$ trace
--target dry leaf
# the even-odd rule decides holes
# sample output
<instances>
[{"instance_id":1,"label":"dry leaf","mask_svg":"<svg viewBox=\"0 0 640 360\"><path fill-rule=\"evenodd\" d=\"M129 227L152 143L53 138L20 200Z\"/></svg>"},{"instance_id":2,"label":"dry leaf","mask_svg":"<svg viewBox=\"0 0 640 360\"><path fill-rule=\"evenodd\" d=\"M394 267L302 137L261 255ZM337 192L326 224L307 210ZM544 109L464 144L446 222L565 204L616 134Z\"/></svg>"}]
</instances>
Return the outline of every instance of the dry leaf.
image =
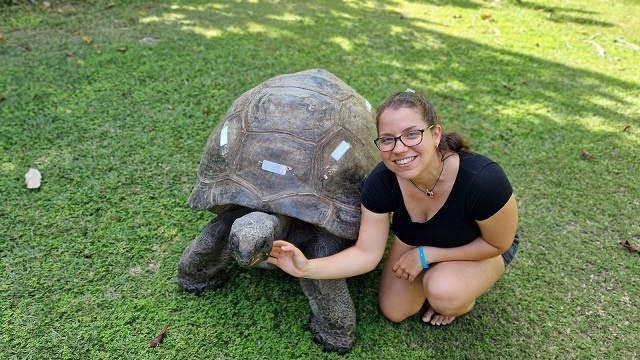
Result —
<instances>
[{"instance_id":1,"label":"dry leaf","mask_svg":"<svg viewBox=\"0 0 640 360\"><path fill-rule=\"evenodd\" d=\"M80 66L84 66L85 64L85 62L83 60L79 59L77 60L76 61L76 65Z\"/></svg>"},{"instance_id":2,"label":"dry leaf","mask_svg":"<svg viewBox=\"0 0 640 360\"><path fill-rule=\"evenodd\" d=\"M593 156L587 153L586 151L582 150L582 151L581 155L582 159L587 160L593 160Z\"/></svg>"},{"instance_id":3,"label":"dry leaf","mask_svg":"<svg viewBox=\"0 0 640 360\"><path fill-rule=\"evenodd\" d=\"M514 91L514 88L509 85L508 83L504 82L502 83L503 87L504 87L510 91Z\"/></svg>"},{"instance_id":4,"label":"dry leaf","mask_svg":"<svg viewBox=\"0 0 640 360\"><path fill-rule=\"evenodd\" d=\"M149 343L149 347L151 348L155 348L162 340L166 332L167 328L167 326L164 326L160 333Z\"/></svg>"},{"instance_id":5,"label":"dry leaf","mask_svg":"<svg viewBox=\"0 0 640 360\"><path fill-rule=\"evenodd\" d=\"M480 17L482 20L487 20L491 18L491 15L487 14L481 14Z\"/></svg>"},{"instance_id":6,"label":"dry leaf","mask_svg":"<svg viewBox=\"0 0 640 360\"><path fill-rule=\"evenodd\" d=\"M117 49L117 51L125 53L123 52L126 52L128 49L128 47L124 46L125 47L121 47Z\"/></svg>"},{"instance_id":7,"label":"dry leaf","mask_svg":"<svg viewBox=\"0 0 640 360\"><path fill-rule=\"evenodd\" d=\"M90 258L98 252L93 251L95 252L84 253L83 256L86 258Z\"/></svg>"},{"instance_id":8,"label":"dry leaf","mask_svg":"<svg viewBox=\"0 0 640 360\"><path fill-rule=\"evenodd\" d=\"M30 46L26 45L24 47L25 52L26 51L31 51L32 49Z\"/></svg>"},{"instance_id":9,"label":"dry leaf","mask_svg":"<svg viewBox=\"0 0 640 360\"><path fill-rule=\"evenodd\" d=\"M85 35L85 36L82 37L82 38L85 43L85 44L89 45L93 44L93 39L90 37Z\"/></svg>"},{"instance_id":10,"label":"dry leaf","mask_svg":"<svg viewBox=\"0 0 640 360\"><path fill-rule=\"evenodd\" d=\"M624 126L623 131L624 132L628 132L630 130L631 126L631 125L628 124Z\"/></svg>"},{"instance_id":11,"label":"dry leaf","mask_svg":"<svg viewBox=\"0 0 640 360\"><path fill-rule=\"evenodd\" d=\"M618 244L628 249L629 251L639 253L640 255L640 249L637 248L630 244L629 241L623 241L625 242L620 241Z\"/></svg>"},{"instance_id":12,"label":"dry leaf","mask_svg":"<svg viewBox=\"0 0 640 360\"><path fill-rule=\"evenodd\" d=\"M25 178L26 184L28 189L35 189L40 187L41 185L41 179L42 177L40 172L36 169L30 168L28 172L25 174Z\"/></svg>"},{"instance_id":13,"label":"dry leaf","mask_svg":"<svg viewBox=\"0 0 640 360\"><path fill-rule=\"evenodd\" d=\"M6 99L6 97L2 95L0 95L0 102L7 100Z\"/></svg>"},{"instance_id":14,"label":"dry leaf","mask_svg":"<svg viewBox=\"0 0 640 360\"><path fill-rule=\"evenodd\" d=\"M0 35L0 41L5 40L4 36L1 34Z\"/></svg>"},{"instance_id":15,"label":"dry leaf","mask_svg":"<svg viewBox=\"0 0 640 360\"><path fill-rule=\"evenodd\" d=\"M73 56L73 52L66 52L65 55L67 57L71 57Z\"/></svg>"}]
</instances>

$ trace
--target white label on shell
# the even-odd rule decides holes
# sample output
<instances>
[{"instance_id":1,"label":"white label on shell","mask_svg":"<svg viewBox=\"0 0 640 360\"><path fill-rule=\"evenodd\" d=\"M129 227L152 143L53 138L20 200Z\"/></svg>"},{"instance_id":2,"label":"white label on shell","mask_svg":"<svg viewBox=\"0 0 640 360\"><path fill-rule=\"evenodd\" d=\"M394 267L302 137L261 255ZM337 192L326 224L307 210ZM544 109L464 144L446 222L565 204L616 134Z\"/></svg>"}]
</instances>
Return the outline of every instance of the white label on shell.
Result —
<instances>
[{"instance_id":1,"label":"white label on shell","mask_svg":"<svg viewBox=\"0 0 640 360\"><path fill-rule=\"evenodd\" d=\"M267 171L278 174L282 175L286 175L286 172L291 169L287 166L273 162L267 160L263 160L261 169Z\"/></svg>"},{"instance_id":2,"label":"white label on shell","mask_svg":"<svg viewBox=\"0 0 640 360\"><path fill-rule=\"evenodd\" d=\"M365 99L365 105L368 111L371 112L372 108L372 105L368 102L369 101Z\"/></svg>"},{"instance_id":3,"label":"white label on shell","mask_svg":"<svg viewBox=\"0 0 640 360\"><path fill-rule=\"evenodd\" d=\"M228 142L228 123L225 123L221 131L220 138L220 146L223 146L227 144Z\"/></svg>"},{"instance_id":4,"label":"white label on shell","mask_svg":"<svg viewBox=\"0 0 640 360\"><path fill-rule=\"evenodd\" d=\"M331 157L332 157L337 161L339 161L349 148L351 147L349 143L342 141L334 151L332 152Z\"/></svg>"}]
</instances>

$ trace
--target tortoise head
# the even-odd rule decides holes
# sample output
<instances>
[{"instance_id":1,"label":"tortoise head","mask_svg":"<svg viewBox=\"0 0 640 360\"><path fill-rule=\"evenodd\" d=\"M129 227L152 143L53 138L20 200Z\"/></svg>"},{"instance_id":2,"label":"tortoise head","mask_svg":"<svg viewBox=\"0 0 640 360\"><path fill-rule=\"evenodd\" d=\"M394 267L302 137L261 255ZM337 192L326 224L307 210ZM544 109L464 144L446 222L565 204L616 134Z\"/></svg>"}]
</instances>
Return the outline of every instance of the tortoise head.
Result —
<instances>
[{"instance_id":1,"label":"tortoise head","mask_svg":"<svg viewBox=\"0 0 640 360\"><path fill-rule=\"evenodd\" d=\"M232 225L229 237L229 244L232 255L241 266L247 267L251 267L267 259L271 251L274 239L282 239L287 235L290 219L284 216L255 211L235 220Z\"/></svg>"}]
</instances>

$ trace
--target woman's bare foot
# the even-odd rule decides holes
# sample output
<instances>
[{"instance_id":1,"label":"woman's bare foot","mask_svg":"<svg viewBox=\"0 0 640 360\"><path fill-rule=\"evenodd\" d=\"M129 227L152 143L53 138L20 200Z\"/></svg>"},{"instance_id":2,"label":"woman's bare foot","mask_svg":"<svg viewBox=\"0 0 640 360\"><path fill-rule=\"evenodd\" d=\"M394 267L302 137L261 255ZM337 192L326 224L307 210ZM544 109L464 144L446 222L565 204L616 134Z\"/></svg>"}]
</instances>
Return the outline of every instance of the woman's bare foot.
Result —
<instances>
[{"instance_id":1,"label":"woman's bare foot","mask_svg":"<svg viewBox=\"0 0 640 360\"><path fill-rule=\"evenodd\" d=\"M455 316L448 316L437 313L432 307L429 307L422 317L422 322L428 323L432 325L439 326L449 325L455 318Z\"/></svg>"}]
</instances>

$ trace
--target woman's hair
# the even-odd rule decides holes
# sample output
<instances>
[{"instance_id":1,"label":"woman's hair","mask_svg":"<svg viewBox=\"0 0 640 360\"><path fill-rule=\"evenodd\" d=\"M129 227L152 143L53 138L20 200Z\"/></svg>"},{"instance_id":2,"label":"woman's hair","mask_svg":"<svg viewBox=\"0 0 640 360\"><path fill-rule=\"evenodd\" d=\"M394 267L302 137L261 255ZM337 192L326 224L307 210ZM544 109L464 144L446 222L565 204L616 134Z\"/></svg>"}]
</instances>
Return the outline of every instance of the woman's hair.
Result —
<instances>
[{"instance_id":1,"label":"woman's hair","mask_svg":"<svg viewBox=\"0 0 640 360\"><path fill-rule=\"evenodd\" d=\"M376 126L378 127L380 115L389 108L396 110L402 108L416 109L421 115L428 126L440 124L440 118L431 102L426 99L423 95L408 89L407 91L394 94L388 97L378 108L376 116ZM441 141L438 145L439 151L445 151L464 152L469 151L470 147L468 143L460 134L453 132L443 132Z\"/></svg>"}]
</instances>

